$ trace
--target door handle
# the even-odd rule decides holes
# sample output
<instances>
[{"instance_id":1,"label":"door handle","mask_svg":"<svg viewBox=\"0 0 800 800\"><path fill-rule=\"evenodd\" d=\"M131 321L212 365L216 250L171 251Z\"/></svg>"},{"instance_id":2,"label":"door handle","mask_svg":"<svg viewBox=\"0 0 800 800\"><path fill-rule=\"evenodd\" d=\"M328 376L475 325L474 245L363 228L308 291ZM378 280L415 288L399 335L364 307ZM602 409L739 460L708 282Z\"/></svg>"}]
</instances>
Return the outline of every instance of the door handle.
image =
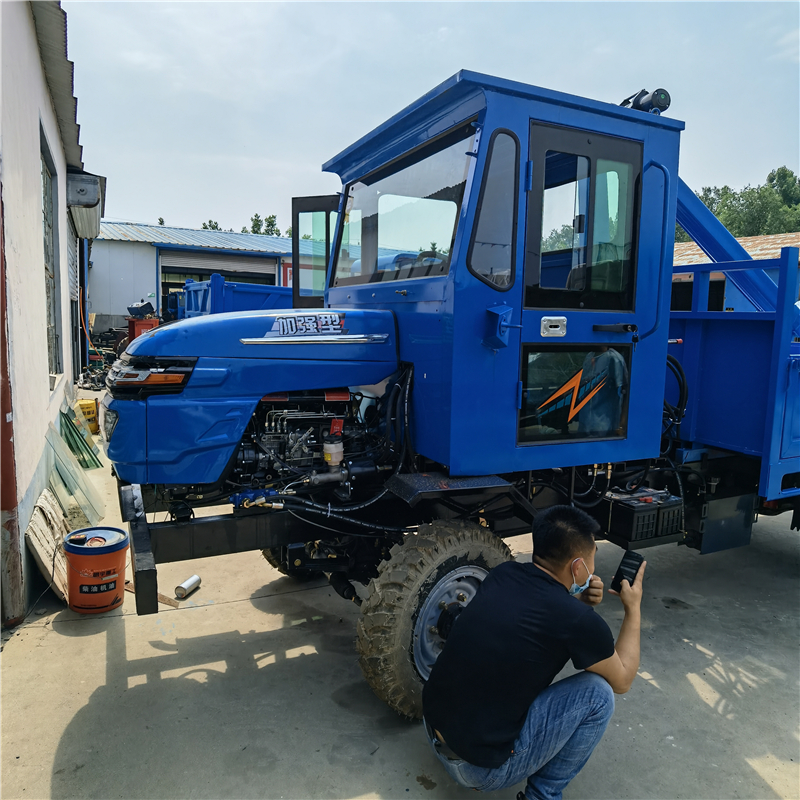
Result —
<instances>
[{"instance_id":1,"label":"door handle","mask_svg":"<svg viewBox=\"0 0 800 800\"><path fill-rule=\"evenodd\" d=\"M674 226L675 220L669 213L670 191L670 174L668 169L663 165L655 161L651 161L643 168L642 175L652 166L658 168L664 176L664 192L661 239L661 248L659 264L657 298L656 319L652 327L642 335L641 340L647 338L657 330L661 324L662 310L662 301L665 265L667 264L669 243L668 234L670 225Z\"/></svg>"},{"instance_id":2,"label":"door handle","mask_svg":"<svg viewBox=\"0 0 800 800\"><path fill-rule=\"evenodd\" d=\"M624 323L616 323L614 324L605 324L593 325L593 331L600 332L629 333L638 333L638 327L636 324Z\"/></svg>"}]
</instances>

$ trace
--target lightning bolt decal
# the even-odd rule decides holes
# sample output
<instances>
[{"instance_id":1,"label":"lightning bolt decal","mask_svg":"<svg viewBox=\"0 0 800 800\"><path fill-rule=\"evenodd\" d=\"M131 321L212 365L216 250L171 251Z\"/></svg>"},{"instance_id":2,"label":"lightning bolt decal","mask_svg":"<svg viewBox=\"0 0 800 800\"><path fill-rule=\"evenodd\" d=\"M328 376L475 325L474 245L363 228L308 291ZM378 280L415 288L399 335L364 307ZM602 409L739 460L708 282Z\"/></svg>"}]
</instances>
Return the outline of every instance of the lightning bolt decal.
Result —
<instances>
[{"instance_id":1,"label":"lightning bolt decal","mask_svg":"<svg viewBox=\"0 0 800 800\"><path fill-rule=\"evenodd\" d=\"M536 410L540 410L545 406L571 391L572 395L569 414L567 422L570 422L579 412L603 387L606 381L606 376L601 380L596 387L589 392L580 402L576 404L577 399L582 377L583 371L582 369L543 403Z\"/></svg>"}]
</instances>

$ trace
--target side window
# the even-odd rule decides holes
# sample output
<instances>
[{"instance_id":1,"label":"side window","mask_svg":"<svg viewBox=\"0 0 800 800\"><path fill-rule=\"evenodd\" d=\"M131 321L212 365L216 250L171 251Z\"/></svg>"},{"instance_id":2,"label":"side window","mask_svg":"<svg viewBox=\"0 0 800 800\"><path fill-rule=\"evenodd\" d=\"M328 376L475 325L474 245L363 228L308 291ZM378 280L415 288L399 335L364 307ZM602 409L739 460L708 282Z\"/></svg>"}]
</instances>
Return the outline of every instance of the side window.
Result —
<instances>
[{"instance_id":1,"label":"side window","mask_svg":"<svg viewBox=\"0 0 800 800\"><path fill-rule=\"evenodd\" d=\"M556 310L581 309L633 311L636 278L635 245L642 157L641 145L632 141L533 124L531 135L531 157L533 173L533 188L529 205L527 234L525 307Z\"/></svg>"},{"instance_id":2,"label":"side window","mask_svg":"<svg viewBox=\"0 0 800 800\"><path fill-rule=\"evenodd\" d=\"M497 132L491 142L484 182L477 212L473 239L468 258L469 269L480 279L498 289L509 289L513 282L514 270L514 238L517 208L518 184L518 145L515 137L503 132Z\"/></svg>"}]
</instances>

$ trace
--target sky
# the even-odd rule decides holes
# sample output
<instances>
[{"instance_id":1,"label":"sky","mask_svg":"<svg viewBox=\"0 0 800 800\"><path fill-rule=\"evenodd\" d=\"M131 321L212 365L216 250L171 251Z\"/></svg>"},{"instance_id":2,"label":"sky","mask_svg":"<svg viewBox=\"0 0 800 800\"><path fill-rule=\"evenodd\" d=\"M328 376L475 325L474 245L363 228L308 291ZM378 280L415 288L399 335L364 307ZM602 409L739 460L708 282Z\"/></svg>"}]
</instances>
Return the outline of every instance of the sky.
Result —
<instances>
[{"instance_id":1,"label":"sky","mask_svg":"<svg viewBox=\"0 0 800 800\"><path fill-rule=\"evenodd\" d=\"M462 68L615 103L641 89L667 88L673 100L667 115L686 121L681 144L681 177L693 188L726 184L734 188L763 184L769 171L783 165L800 173L800 5L796 2L511 2L176 2L66 2L69 59L75 62L75 90L86 170L108 177L106 219L155 224L159 216L170 226L197 228L210 218L238 232L254 213L276 214L282 231L290 225L291 197L339 192L339 177L321 172L321 164Z\"/></svg>"}]
</instances>

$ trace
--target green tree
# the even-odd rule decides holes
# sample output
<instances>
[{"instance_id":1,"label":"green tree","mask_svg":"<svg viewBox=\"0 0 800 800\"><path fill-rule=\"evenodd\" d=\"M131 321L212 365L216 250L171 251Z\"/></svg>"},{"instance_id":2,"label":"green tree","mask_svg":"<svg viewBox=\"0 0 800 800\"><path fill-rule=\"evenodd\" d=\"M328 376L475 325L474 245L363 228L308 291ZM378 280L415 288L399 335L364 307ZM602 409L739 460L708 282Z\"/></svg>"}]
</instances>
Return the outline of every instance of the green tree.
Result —
<instances>
[{"instance_id":1,"label":"green tree","mask_svg":"<svg viewBox=\"0 0 800 800\"><path fill-rule=\"evenodd\" d=\"M786 167L782 166L768 174L766 184L780 195L783 205L790 207L800 205L800 176L796 176L793 172Z\"/></svg>"},{"instance_id":2,"label":"green tree","mask_svg":"<svg viewBox=\"0 0 800 800\"><path fill-rule=\"evenodd\" d=\"M158 220L158 225L160 226L164 226L165 224L164 218L163 217L159 217Z\"/></svg>"},{"instance_id":3,"label":"green tree","mask_svg":"<svg viewBox=\"0 0 800 800\"><path fill-rule=\"evenodd\" d=\"M573 225L565 224L559 229L554 229L542 240L542 252L549 252L568 249L572 249L573 247L575 233Z\"/></svg>"},{"instance_id":4,"label":"green tree","mask_svg":"<svg viewBox=\"0 0 800 800\"><path fill-rule=\"evenodd\" d=\"M256 213L251 218L251 223L249 228L243 227L241 233L249 233L261 235L276 236L281 236L281 231L277 224L277 216L273 214L262 217ZM291 227L287 232L287 236L291 236Z\"/></svg>"},{"instance_id":5,"label":"green tree","mask_svg":"<svg viewBox=\"0 0 800 800\"><path fill-rule=\"evenodd\" d=\"M704 187L696 194L735 237L747 237L800 231L800 179L786 165L770 172L764 184L754 187L748 185L738 192L727 185L720 187ZM676 225L676 241L690 241L689 237L681 227Z\"/></svg>"},{"instance_id":6,"label":"green tree","mask_svg":"<svg viewBox=\"0 0 800 800\"><path fill-rule=\"evenodd\" d=\"M292 228L291 226L286 229L284 236L287 238L291 238L292 236Z\"/></svg>"},{"instance_id":7,"label":"green tree","mask_svg":"<svg viewBox=\"0 0 800 800\"><path fill-rule=\"evenodd\" d=\"M264 217L262 234L269 236L280 236L281 232L277 224L277 219L275 214Z\"/></svg>"},{"instance_id":8,"label":"green tree","mask_svg":"<svg viewBox=\"0 0 800 800\"><path fill-rule=\"evenodd\" d=\"M263 220L259 214L255 213L251 218L251 222L250 229L244 228L242 230L243 233L262 234L263 232Z\"/></svg>"},{"instance_id":9,"label":"green tree","mask_svg":"<svg viewBox=\"0 0 800 800\"><path fill-rule=\"evenodd\" d=\"M202 222L202 230L214 230L219 231L221 229L217 221L209 219L208 222Z\"/></svg>"}]
</instances>

